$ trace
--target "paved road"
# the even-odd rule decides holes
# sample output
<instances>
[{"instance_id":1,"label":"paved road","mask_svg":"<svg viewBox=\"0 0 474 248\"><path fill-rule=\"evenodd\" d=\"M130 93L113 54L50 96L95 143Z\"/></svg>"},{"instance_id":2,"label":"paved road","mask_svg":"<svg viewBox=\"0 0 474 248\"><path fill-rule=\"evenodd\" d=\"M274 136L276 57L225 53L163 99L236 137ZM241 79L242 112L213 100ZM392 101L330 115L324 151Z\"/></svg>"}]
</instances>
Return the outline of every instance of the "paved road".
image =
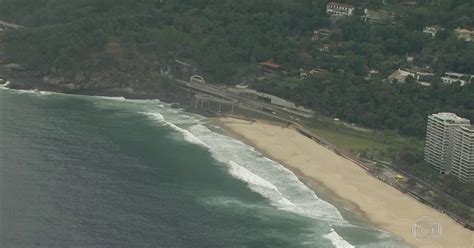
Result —
<instances>
[{"instance_id":1,"label":"paved road","mask_svg":"<svg viewBox=\"0 0 474 248\"><path fill-rule=\"evenodd\" d=\"M226 90L212 85L200 83L189 82L181 80L176 80L187 88L191 89L195 91L223 98L227 100L234 101L242 108L249 109L259 113L267 115L285 122L294 122L298 118L308 118L307 115L301 114L286 108L255 100L240 96L240 95L227 91ZM261 111L266 108L269 111Z\"/></svg>"}]
</instances>

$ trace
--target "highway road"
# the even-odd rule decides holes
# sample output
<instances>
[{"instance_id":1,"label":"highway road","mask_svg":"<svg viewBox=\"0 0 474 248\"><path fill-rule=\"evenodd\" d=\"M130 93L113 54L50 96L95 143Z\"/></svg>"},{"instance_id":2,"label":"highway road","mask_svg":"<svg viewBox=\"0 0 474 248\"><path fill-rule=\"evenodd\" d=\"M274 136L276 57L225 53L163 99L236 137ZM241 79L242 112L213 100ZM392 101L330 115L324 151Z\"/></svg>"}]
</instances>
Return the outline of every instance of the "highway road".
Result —
<instances>
[{"instance_id":1,"label":"highway road","mask_svg":"<svg viewBox=\"0 0 474 248\"><path fill-rule=\"evenodd\" d=\"M234 101L239 107L257 112L261 114L267 115L285 122L292 122L297 121L301 118L312 118L307 114L299 113L290 109L275 105L259 101L244 97L213 85L202 83L189 82L181 80L176 80L184 86L184 87L189 89L198 93L203 93L222 98L229 101Z\"/></svg>"}]
</instances>

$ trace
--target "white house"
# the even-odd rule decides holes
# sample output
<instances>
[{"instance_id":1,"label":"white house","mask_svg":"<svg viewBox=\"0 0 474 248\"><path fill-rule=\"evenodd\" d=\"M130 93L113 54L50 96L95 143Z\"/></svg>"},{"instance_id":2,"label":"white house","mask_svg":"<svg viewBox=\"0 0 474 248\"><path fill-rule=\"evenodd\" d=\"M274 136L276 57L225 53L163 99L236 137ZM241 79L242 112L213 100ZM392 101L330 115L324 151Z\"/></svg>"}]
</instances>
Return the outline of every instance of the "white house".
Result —
<instances>
[{"instance_id":1,"label":"white house","mask_svg":"<svg viewBox=\"0 0 474 248\"><path fill-rule=\"evenodd\" d=\"M446 72L444 76L442 77L441 78L442 81L447 84L451 84L455 82L460 82L460 86L463 86L470 83L474 82L474 75L465 74L461 73L451 72Z\"/></svg>"},{"instance_id":2,"label":"white house","mask_svg":"<svg viewBox=\"0 0 474 248\"><path fill-rule=\"evenodd\" d=\"M457 35L458 39L465 40L463 41L470 42L474 42L474 31L468 30L470 29L456 28L458 29L454 29L454 31Z\"/></svg>"},{"instance_id":3,"label":"white house","mask_svg":"<svg viewBox=\"0 0 474 248\"><path fill-rule=\"evenodd\" d=\"M423 32L430 35L430 36L434 38L435 36L436 38L436 36L439 31L444 30L439 26L426 26L425 28L424 26Z\"/></svg>"},{"instance_id":4,"label":"white house","mask_svg":"<svg viewBox=\"0 0 474 248\"><path fill-rule=\"evenodd\" d=\"M353 5L343 3L329 2L327 5L326 12L331 15L336 16L351 16L355 13L354 12L355 9Z\"/></svg>"},{"instance_id":5,"label":"white house","mask_svg":"<svg viewBox=\"0 0 474 248\"><path fill-rule=\"evenodd\" d=\"M313 30L313 32L311 36L311 38L313 41L326 39L327 38L331 36L331 30L322 28L322 29Z\"/></svg>"},{"instance_id":6,"label":"white house","mask_svg":"<svg viewBox=\"0 0 474 248\"><path fill-rule=\"evenodd\" d=\"M399 67L399 69L395 71L390 75L389 74L388 80L393 81L399 82L400 83L404 83L407 77L410 76L418 83L423 86L430 86L431 84L430 82L435 74L432 73L419 70L407 69L400 69Z\"/></svg>"}]
</instances>

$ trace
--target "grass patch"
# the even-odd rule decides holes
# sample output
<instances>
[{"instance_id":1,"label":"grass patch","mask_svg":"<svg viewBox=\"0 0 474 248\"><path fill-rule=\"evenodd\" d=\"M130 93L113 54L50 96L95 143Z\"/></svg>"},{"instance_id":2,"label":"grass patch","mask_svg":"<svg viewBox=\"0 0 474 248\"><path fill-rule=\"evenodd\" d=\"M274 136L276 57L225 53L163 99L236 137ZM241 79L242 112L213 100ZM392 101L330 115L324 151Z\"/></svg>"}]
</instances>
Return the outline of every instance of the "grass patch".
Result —
<instances>
[{"instance_id":1,"label":"grass patch","mask_svg":"<svg viewBox=\"0 0 474 248\"><path fill-rule=\"evenodd\" d=\"M417 138L400 136L396 131L386 131L372 130L351 125L340 121L336 121L331 118L316 114L314 121L315 122L310 124L314 133L340 148L355 154L358 154L381 160L390 161L402 150L406 150L407 149L419 151L423 150L424 145L423 141Z\"/></svg>"}]
</instances>

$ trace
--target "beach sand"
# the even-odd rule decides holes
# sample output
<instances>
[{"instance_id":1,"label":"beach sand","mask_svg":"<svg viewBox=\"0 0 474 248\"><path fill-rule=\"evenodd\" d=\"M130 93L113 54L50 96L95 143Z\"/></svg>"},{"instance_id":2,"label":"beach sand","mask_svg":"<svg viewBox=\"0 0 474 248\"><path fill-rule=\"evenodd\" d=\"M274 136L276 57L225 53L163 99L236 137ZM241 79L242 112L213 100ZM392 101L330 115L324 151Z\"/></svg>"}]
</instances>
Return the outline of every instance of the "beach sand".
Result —
<instances>
[{"instance_id":1,"label":"beach sand","mask_svg":"<svg viewBox=\"0 0 474 248\"><path fill-rule=\"evenodd\" d=\"M380 181L369 174L353 162L336 154L323 146L300 134L295 129L259 122L252 122L230 118L217 119L216 123L243 141L255 147L269 156L306 178L310 178L322 184L338 197L354 204L358 210L362 211L364 216L374 225L399 237L413 247L428 248L434 247L441 248L472 248L474 244L473 232L464 228L446 215L421 203L409 196ZM440 238L417 241L412 235L412 227L418 218L427 215L442 226L442 233Z\"/></svg>"}]
</instances>

